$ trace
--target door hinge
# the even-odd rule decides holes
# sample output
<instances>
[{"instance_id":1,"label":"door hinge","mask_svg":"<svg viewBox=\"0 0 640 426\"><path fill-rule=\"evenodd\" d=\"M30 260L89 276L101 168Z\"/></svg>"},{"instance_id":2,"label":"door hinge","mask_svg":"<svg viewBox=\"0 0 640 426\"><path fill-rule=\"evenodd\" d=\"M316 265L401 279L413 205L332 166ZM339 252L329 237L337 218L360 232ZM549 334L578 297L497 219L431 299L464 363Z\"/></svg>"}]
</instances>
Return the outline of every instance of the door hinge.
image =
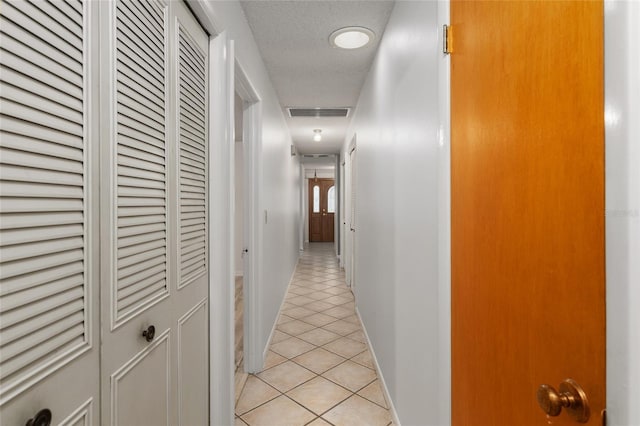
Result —
<instances>
[{"instance_id":1,"label":"door hinge","mask_svg":"<svg viewBox=\"0 0 640 426\"><path fill-rule=\"evenodd\" d=\"M452 30L451 26L447 25L443 25L443 52L444 54L448 54L452 53Z\"/></svg>"}]
</instances>

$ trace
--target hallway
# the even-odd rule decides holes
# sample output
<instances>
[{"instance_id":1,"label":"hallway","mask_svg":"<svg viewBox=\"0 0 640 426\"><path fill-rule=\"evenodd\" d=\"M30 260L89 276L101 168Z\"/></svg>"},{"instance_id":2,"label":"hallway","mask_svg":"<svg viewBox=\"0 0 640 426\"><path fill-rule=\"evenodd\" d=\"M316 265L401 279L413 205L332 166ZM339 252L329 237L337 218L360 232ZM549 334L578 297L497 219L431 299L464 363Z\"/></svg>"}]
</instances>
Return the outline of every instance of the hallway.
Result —
<instances>
[{"instance_id":1,"label":"hallway","mask_svg":"<svg viewBox=\"0 0 640 426\"><path fill-rule=\"evenodd\" d=\"M377 376L372 358L359 319L356 314L353 296L346 284L335 255L333 243L311 243L300 258L283 306L265 363L265 368L261 373L249 376L236 404L236 425L260 426L287 425L331 425L340 426L375 425L385 426L391 424L391 418Z\"/></svg>"}]
</instances>

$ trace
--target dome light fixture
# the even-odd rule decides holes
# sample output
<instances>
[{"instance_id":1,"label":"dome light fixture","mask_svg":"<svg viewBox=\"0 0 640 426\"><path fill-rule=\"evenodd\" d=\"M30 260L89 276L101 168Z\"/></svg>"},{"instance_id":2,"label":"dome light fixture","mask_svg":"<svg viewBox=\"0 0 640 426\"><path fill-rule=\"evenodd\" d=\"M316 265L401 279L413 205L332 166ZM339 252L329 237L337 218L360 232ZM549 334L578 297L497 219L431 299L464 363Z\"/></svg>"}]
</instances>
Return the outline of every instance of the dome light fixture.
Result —
<instances>
[{"instance_id":1,"label":"dome light fixture","mask_svg":"<svg viewBox=\"0 0 640 426\"><path fill-rule=\"evenodd\" d=\"M322 140L322 136L321 134L322 130L320 129L315 129L313 130L314 134L313 139L315 142L319 142Z\"/></svg>"},{"instance_id":2,"label":"dome light fixture","mask_svg":"<svg viewBox=\"0 0 640 426\"><path fill-rule=\"evenodd\" d=\"M336 30L330 35L329 39L331 46L346 49L357 49L367 45L374 40L375 36L374 32L366 28L354 26L355 27L347 27Z\"/></svg>"}]
</instances>

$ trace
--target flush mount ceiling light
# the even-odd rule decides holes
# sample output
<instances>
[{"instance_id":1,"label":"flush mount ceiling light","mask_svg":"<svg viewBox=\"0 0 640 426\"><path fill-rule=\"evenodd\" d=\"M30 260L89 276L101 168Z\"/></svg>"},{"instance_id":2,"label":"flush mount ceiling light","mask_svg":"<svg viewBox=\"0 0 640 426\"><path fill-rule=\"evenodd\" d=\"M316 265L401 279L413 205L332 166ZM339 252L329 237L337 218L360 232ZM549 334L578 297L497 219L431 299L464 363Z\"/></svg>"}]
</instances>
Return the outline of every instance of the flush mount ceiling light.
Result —
<instances>
[{"instance_id":1,"label":"flush mount ceiling light","mask_svg":"<svg viewBox=\"0 0 640 426\"><path fill-rule=\"evenodd\" d=\"M321 132L323 131L320 129L315 129L313 130L314 134L313 139L315 142L320 142L322 138Z\"/></svg>"},{"instance_id":2,"label":"flush mount ceiling light","mask_svg":"<svg viewBox=\"0 0 640 426\"><path fill-rule=\"evenodd\" d=\"M376 37L372 30L362 27L346 27L334 31L330 36L329 41L332 46L345 49L355 49L363 47L369 44Z\"/></svg>"}]
</instances>

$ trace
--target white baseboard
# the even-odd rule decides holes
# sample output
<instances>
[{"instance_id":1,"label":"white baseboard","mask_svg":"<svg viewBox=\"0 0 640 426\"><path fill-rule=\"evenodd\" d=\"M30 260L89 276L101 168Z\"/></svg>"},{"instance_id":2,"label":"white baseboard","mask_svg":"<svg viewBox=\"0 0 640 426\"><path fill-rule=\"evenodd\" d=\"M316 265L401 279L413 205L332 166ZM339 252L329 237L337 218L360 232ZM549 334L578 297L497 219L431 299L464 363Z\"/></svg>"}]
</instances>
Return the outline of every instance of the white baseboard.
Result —
<instances>
[{"instance_id":1,"label":"white baseboard","mask_svg":"<svg viewBox=\"0 0 640 426\"><path fill-rule=\"evenodd\" d=\"M360 323L373 359L374 365L380 381L382 390L393 421L394 426L401 426L395 407L391 398L385 381L384 376L381 370L374 350L363 322L359 311L356 306L355 310Z\"/></svg>"}]
</instances>

